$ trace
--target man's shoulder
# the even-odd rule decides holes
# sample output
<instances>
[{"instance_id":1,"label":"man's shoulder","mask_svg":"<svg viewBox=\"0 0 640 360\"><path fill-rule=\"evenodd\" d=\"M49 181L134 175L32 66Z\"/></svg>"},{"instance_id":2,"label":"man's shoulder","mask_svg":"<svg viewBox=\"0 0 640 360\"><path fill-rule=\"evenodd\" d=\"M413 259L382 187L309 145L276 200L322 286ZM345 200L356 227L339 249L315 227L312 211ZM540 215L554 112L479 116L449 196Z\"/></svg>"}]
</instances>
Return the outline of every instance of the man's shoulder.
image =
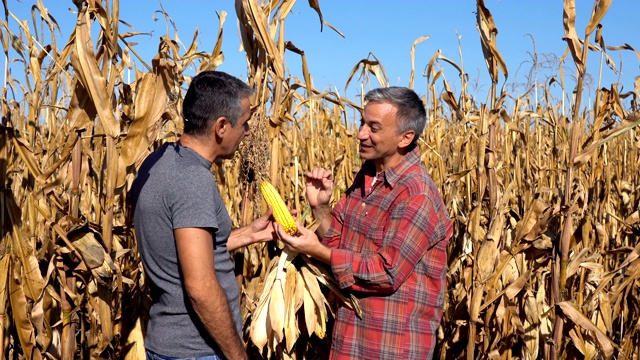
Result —
<instances>
[{"instance_id":1,"label":"man's shoulder","mask_svg":"<svg viewBox=\"0 0 640 360\"><path fill-rule=\"evenodd\" d=\"M209 165L205 160L190 149L175 143L168 143L163 145L155 151L145 160L145 164L148 164L160 171L164 171L171 172L172 176L178 178L182 177L187 178L191 178L195 176L211 176Z\"/></svg>"},{"instance_id":2,"label":"man's shoulder","mask_svg":"<svg viewBox=\"0 0 640 360\"><path fill-rule=\"evenodd\" d=\"M398 186L413 188L419 192L428 190L436 187L435 183L426 168L422 164L418 163L407 168L398 178Z\"/></svg>"}]
</instances>

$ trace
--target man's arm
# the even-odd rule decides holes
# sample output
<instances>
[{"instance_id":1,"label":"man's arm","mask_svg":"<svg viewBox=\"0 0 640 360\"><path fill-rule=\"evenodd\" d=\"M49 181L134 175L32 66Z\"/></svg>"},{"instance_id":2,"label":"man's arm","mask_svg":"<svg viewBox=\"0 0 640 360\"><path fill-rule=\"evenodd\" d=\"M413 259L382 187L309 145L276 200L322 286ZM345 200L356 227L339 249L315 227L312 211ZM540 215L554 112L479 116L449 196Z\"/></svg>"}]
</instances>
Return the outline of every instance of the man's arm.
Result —
<instances>
[{"instance_id":1,"label":"man's arm","mask_svg":"<svg viewBox=\"0 0 640 360\"><path fill-rule=\"evenodd\" d=\"M214 266L214 252L212 235L208 230L201 228L182 228L174 230L179 261L183 276L185 288L194 309L207 331L228 359L247 359L246 351L243 343L237 332L226 296L217 279Z\"/></svg>"},{"instance_id":2,"label":"man's arm","mask_svg":"<svg viewBox=\"0 0 640 360\"><path fill-rule=\"evenodd\" d=\"M273 218L272 217L272 209L269 207L267 211L264 215L256 219L249 225L233 230L231 233L227 243L227 248L229 252L231 252L242 247L255 243L268 241L272 240L276 237Z\"/></svg>"}]
</instances>

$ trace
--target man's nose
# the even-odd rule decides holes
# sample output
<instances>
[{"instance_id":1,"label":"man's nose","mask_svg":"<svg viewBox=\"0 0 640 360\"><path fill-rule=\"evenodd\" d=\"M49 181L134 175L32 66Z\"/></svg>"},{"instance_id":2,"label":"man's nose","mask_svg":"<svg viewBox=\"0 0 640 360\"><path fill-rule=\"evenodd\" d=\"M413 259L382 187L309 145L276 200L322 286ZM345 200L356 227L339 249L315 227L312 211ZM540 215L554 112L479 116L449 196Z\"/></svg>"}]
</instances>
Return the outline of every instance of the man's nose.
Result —
<instances>
[{"instance_id":1,"label":"man's nose","mask_svg":"<svg viewBox=\"0 0 640 360\"><path fill-rule=\"evenodd\" d=\"M369 135L368 130L365 129L365 126L361 126L357 134L357 139L362 140L363 140L367 139Z\"/></svg>"}]
</instances>

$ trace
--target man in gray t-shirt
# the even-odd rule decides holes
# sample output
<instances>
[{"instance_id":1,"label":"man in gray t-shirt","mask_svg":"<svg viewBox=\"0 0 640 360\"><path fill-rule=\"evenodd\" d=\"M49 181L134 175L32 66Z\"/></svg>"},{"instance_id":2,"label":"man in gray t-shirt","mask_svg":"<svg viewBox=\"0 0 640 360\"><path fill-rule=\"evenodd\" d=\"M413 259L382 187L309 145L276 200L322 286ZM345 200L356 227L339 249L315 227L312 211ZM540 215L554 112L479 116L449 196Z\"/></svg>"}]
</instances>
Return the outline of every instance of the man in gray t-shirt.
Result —
<instances>
[{"instance_id":1,"label":"man in gray t-shirt","mask_svg":"<svg viewBox=\"0 0 640 360\"><path fill-rule=\"evenodd\" d=\"M240 80L222 72L206 71L193 78L183 102L184 132L178 142L165 144L149 156L142 164L130 191L137 239L145 273L151 287L152 303L145 341L148 358L194 358L208 356L232 359L246 359L247 355L241 337L241 320L239 308L239 292L229 251L256 242L272 240L275 236L273 222L270 212L252 222L249 226L232 231L230 218L221 198L210 167L216 159L230 158L249 129L251 88Z\"/></svg>"}]
</instances>

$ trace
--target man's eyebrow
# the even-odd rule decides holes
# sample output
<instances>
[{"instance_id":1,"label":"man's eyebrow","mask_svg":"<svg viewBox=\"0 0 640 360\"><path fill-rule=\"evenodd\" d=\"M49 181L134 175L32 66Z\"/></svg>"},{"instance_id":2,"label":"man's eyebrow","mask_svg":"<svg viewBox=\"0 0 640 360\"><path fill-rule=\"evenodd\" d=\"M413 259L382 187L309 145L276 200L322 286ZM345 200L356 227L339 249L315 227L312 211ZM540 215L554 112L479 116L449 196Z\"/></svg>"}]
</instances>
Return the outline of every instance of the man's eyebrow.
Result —
<instances>
[{"instance_id":1,"label":"man's eyebrow","mask_svg":"<svg viewBox=\"0 0 640 360\"><path fill-rule=\"evenodd\" d=\"M375 124L379 124L382 122L378 119L374 119L366 120L362 117L360 119L361 124L365 122Z\"/></svg>"}]
</instances>

